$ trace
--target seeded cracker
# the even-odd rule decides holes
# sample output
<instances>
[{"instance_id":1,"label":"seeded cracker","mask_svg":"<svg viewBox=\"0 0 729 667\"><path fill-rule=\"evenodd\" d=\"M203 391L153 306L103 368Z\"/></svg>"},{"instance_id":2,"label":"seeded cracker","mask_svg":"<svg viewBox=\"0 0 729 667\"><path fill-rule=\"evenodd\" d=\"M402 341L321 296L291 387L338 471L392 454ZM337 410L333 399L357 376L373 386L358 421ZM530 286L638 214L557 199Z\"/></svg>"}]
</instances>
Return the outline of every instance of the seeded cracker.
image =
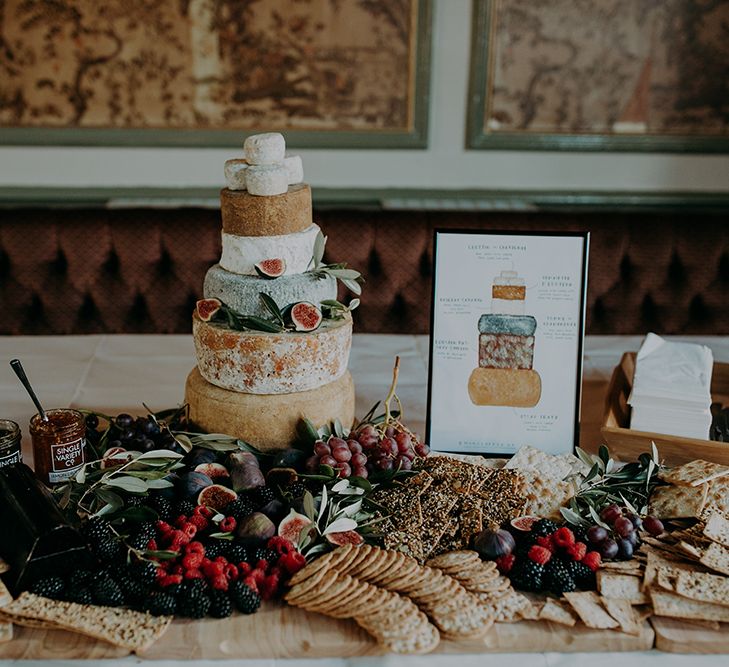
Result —
<instances>
[{"instance_id":1,"label":"seeded cracker","mask_svg":"<svg viewBox=\"0 0 729 667\"><path fill-rule=\"evenodd\" d=\"M526 504L526 500L523 494L524 488L524 479L520 472L513 470L495 470L483 488L477 493L482 502L483 522L485 526L492 524L500 525L505 522L523 514L523 510Z\"/></svg>"}]
</instances>

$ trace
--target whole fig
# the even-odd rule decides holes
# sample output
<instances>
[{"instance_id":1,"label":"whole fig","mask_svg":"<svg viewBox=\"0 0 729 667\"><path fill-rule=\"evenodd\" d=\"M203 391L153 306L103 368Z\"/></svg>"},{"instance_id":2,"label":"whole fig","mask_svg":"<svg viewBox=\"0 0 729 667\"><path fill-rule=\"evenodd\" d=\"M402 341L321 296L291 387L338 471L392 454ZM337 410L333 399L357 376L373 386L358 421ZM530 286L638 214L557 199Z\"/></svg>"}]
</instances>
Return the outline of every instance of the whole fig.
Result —
<instances>
[{"instance_id":1,"label":"whole fig","mask_svg":"<svg viewBox=\"0 0 729 667\"><path fill-rule=\"evenodd\" d=\"M276 531L276 526L266 515L260 512L254 512L240 521L237 527L236 532L237 537L248 542L255 542L264 541L275 535Z\"/></svg>"}]
</instances>

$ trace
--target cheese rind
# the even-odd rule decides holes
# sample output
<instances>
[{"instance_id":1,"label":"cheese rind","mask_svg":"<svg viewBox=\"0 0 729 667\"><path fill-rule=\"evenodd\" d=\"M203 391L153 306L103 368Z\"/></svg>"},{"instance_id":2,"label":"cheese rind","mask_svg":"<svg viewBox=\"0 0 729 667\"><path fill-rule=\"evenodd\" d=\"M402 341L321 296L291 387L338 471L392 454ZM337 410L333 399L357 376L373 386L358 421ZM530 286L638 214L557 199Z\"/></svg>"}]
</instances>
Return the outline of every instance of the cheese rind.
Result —
<instances>
[{"instance_id":1,"label":"cheese rind","mask_svg":"<svg viewBox=\"0 0 729 667\"><path fill-rule=\"evenodd\" d=\"M320 278L311 273L305 273L286 275L270 280L256 276L235 274L216 264L207 271L204 281L203 292L205 298L216 298L240 313L251 316L270 317L270 313L261 302L260 292L268 294L281 308L300 301L307 301L318 306L323 300L332 300L337 298L337 280L329 275Z\"/></svg>"},{"instance_id":2,"label":"cheese rind","mask_svg":"<svg viewBox=\"0 0 729 667\"><path fill-rule=\"evenodd\" d=\"M193 319L193 336L199 371L207 381L217 386L235 391L256 394L279 394L306 391L332 382L346 373L351 345L352 331L352 320L349 315L341 320L325 321L316 331L305 333L292 332L274 333L254 331L236 331L220 325L202 321L195 313Z\"/></svg>"},{"instance_id":3,"label":"cheese rind","mask_svg":"<svg viewBox=\"0 0 729 667\"><path fill-rule=\"evenodd\" d=\"M541 379L538 373L533 370L524 370L500 368L477 368L472 371L468 385L469 396L473 404L478 405L525 407L532 407L538 403L541 396Z\"/></svg>"},{"instance_id":4,"label":"cheese rind","mask_svg":"<svg viewBox=\"0 0 729 667\"><path fill-rule=\"evenodd\" d=\"M288 189L288 173L283 164L274 164L272 165L250 165L246 171L246 189L251 195L260 196L273 196L285 193Z\"/></svg>"},{"instance_id":5,"label":"cheese rind","mask_svg":"<svg viewBox=\"0 0 729 667\"><path fill-rule=\"evenodd\" d=\"M268 133L261 133L247 137L244 142L244 151L247 161L252 165L276 165L283 161L285 154L285 139L281 133L273 132Z\"/></svg>"},{"instance_id":6,"label":"cheese rind","mask_svg":"<svg viewBox=\"0 0 729 667\"><path fill-rule=\"evenodd\" d=\"M282 259L285 263L285 275L305 272L311 266L314 245L321 228L314 224L304 231L291 234L271 236L244 236L222 233L222 250L220 264L224 269L234 273L246 275L257 275L255 264L267 259Z\"/></svg>"},{"instance_id":7,"label":"cheese rind","mask_svg":"<svg viewBox=\"0 0 729 667\"><path fill-rule=\"evenodd\" d=\"M297 184L302 182L304 177L302 158L298 155L287 155L284 159L283 164L287 171L289 185Z\"/></svg>"},{"instance_id":8,"label":"cheese rind","mask_svg":"<svg viewBox=\"0 0 729 667\"><path fill-rule=\"evenodd\" d=\"M252 195L246 191L234 191L226 188L221 191L221 211L223 232L243 236L260 236L281 235L304 231L312 224L312 214L311 191L307 184L300 184L289 187L287 192L277 196L263 197Z\"/></svg>"},{"instance_id":9,"label":"cheese rind","mask_svg":"<svg viewBox=\"0 0 729 667\"><path fill-rule=\"evenodd\" d=\"M224 173L227 187L231 190L246 190L246 172L249 165L245 159L230 159L225 162Z\"/></svg>"},{"instance_id":10,"label":"cheese rind","mask_svg":"<svg viewBox=\"0 0 729 667\"><path fill-rule=\"evenodd\" d=\"M198 369L194 368L186 379L185 402L189 407L191 420L207 432L230 434L254 445L264 451L273 451L288 448L297 438L297 423L306 416L317 428L338 419L346 428L353 424L355 412L355 399L354 384L350 373L346 372L333 382L314 389L294 394L263 395L239 393L220 388L209 383L203 378Z\"/></svg>"}]
</instances>

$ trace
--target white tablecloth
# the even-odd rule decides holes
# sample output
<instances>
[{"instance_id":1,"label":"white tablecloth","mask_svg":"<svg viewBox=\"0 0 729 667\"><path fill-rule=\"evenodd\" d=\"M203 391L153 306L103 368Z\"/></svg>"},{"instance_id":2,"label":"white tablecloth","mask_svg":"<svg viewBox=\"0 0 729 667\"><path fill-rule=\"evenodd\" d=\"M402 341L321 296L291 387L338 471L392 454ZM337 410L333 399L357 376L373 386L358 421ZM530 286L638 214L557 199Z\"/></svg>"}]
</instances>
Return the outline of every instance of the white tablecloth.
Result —
<instances>
[{"instance_id":1,"label":"white tablecloth","mask_svg":"<svg viewBox=\"0 0 729 667\"><path fill-rule=\"evenodd\" d=\"M27 425L34 412L33 406L8 365L12 357L21 359L44 407L81 406L112 414L124 411L142 415L144 402L153 410L173 407L183 400L185 378L194 364L194 352L191 337L182 335L93 335L56 337L0 337L0 417L12 419L19 423L27 438ZM428 337L419 336L360 334L354 337L350 365L357 389L357 415L363 415L375 401L383 399L389 387L394 356L401 355L401 368L398 393L404 405L407 423L422 432L425 419L427 387ZM248 661L245 665L268 666L284 663L293 667L339 667L343 665L405 665L470 667L496 661L506 665L518 659L520 667L577 667L587 664L591 667L613 667L618 659L623 667L670 667L687 664L717 667L727 664L727 656L682 656L651 652L610 654L519 654L400 657L390 656L372 658L286 661L280 660ZM585 346L584 374L587 379L607 379L625 350L638 350L641 337L588 337ZM709 345L718 361L729 362L729 338L680 338ZM195 661L196 665L208 664L218 666L240 664L240 661ZM104 662L104 665L137 663L136 658ZM154 663L160 667L176 665L170 660ZM29 667L34 661L17 662ZM68 661L52 661L60 666Z\"/></svg>"}]
</instances>

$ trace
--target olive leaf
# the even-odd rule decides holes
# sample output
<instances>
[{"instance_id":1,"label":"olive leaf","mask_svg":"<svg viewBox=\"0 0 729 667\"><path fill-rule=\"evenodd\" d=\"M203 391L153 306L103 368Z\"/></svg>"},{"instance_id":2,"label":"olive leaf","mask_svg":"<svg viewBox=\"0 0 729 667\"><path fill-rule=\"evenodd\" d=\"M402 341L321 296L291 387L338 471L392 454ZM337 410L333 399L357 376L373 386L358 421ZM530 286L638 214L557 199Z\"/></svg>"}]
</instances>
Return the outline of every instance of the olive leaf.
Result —
<instances>
[{"instance_id":1,"label":"olive leaf","mask_svg":"<svg viewBox=\"0 0 729 667\"><path fill-rule=\"evenodd\" d=\"M265 293L259 293L260 298L267 310L271 313L275 320L279 322L282 327L284 324L284 318L282 313L280 309L273 298L269 295Z\"/></svg>"},{"instance_id":2,"label":"olive leaf","mask_svg":"<svg viewBox=\"0 0 729 667\"><path fill-rule=\"evenodd\" d=\"M143 480L133 476L125 475L124 476L114 477L104 480L104 485L118 488L133 493L145 493L148 489L147 483Z\"/></svg>"},{"instance_id":3,"label":"olive leaf","mask_svg":"<svg viewBox=\"0 0 729 667\"><path fill-rule=\"evenodd\" d=\"M282 325L260 317L254 316L241 316L238 318L239 326L245 329L257 331L261 331L271 333L280 333L286 330Z\"/></svg>"}]
</instances>

